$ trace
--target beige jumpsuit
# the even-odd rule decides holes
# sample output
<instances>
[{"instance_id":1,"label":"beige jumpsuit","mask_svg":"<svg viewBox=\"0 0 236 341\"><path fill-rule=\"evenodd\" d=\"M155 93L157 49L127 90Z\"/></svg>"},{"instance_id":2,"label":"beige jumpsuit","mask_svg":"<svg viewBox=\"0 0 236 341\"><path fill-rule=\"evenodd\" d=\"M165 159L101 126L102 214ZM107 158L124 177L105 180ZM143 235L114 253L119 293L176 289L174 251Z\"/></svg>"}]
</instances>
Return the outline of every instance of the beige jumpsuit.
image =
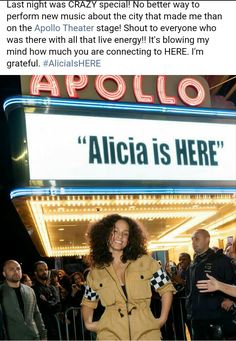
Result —
<instances>
[{"instance_id":1,"label":"beige jumpsuit","mask_svg":"<svg viewBox=\"0 0 236 341\"><path fill-rule=\"evenodd\" d=\"M125 285L127 296L124 293L112 265L99 269L94 267L90 272L87 279L87 285L82 304L96 309L99 298L101 303L106 309L98 323L97 340L160 340L160 329L158 321L153 315L150 309L150 302L152 294L151 289L151 284L160 295L168 291L175 292L173 285L165 272L161 267L159 263L148 255L145 255L134 261L128 261L125 273Z\"/></svg>"}]
</instances>

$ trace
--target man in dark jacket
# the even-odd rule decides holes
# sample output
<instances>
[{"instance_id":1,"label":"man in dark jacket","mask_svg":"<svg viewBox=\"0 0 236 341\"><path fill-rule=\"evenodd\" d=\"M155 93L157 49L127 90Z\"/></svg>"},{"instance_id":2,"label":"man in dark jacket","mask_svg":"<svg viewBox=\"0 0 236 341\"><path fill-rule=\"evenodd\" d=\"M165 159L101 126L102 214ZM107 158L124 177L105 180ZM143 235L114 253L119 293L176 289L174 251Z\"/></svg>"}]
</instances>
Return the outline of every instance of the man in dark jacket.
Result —
<instances>
[{"instance_id":1,"label":"man in dark jacket","mask_svg":"<svg viewBox=\"0 0 236 341\"><path fill-rule=\"evenodd\" d=\"M42 261L38 261L34 267L34 272L36 279L35 283L33 288L35 292L39 309L42 315L43 320L47 329L48 340L59 340L59 333L58 326L55 314L61 311L61 305L59 295L55 287L48 284L48 267L46 263Z\"/></svg>"},{"instance_id":2,"label":"man in dark jacket","mask_svg":"<svg viewBox=\"0 0 236 341\"><path fill-rule=\"evenodd\" d=\"M219 340L223 339L221 324L223 309L221 308L221 304L224 298L223 294L221 292L217 292L206 294L200 293L196 286L196 282L202 279L206 279L206 273L212 275L222 282L232 284L234 281L234 271L230 259L221 253L218 253L209 248L210 238L209 232L203 229L198 229L192 236L192 245L195 252L195 258L189 269L189 276L187 279L187 309L188 315L191 320L193 336L192 337L193 340Z\"/></svg>"}]
</instances>

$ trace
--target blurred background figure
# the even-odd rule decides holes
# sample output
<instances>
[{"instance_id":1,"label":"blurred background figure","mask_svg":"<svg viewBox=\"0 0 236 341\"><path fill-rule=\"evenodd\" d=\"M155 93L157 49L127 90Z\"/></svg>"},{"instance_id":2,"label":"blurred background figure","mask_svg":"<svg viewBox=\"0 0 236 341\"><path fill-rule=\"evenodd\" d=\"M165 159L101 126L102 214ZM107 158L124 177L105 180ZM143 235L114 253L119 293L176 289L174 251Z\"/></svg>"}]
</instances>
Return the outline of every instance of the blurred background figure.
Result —
<instances>
[{"instance_id":1,"label":"blurred background figure","mask_svg":"<svg viewBox=\"0 0 236 341\"><path fill-rule=\"evenodd\" d=\"M71 286L70 291L68 295L67 302L68 306L71 307L80 308L81 306L81 302L84 295L85 289L85 285L84 287L85 282L83 274L80 272L75 272L70 276ZM67 318L67 322L69 326L69 333L70 339L75 340L75 339L79 340L84 338L84 336L82 332L83 324L81 316L81 310L79 309L74 309L70 311L69 312ZM89 334L88 337L90 336Z\"/></svg>"},{"instance_id":2,"label":"blurred background figure","mask_svg":"<svg viewBox=\"0 0 236 341\"><path fill-rule=\"evenodd\" d=\"M36 295L38 306L47 329L48 335L47 333L48 340L59 340L60 338L58 327L57 320L55 316L57 313L61 312L61 307L60 298L56 289L53 285L49 284L49 273L47 264L43 261L37 261L34 265L35 282L33 286Z\"/></svg>"},{"instance_id":3,"label":"blurred background figure","mask_svg":"<svg viewBox=\"0 0 236 341\"><path fill-rule=\"evenodd\" d=\"M24 274L26 273L22 274L21 283L26 285L30 287L32 287L32 281L28 274Z\"/></svg>"},{"instance_id":4,"label":"blurred background figure","mask_svg":"<svg viewBox=\"0 0 236 341\"><path fill-rule=\"evenodd\" d=\"M187 315L185 305L186 302L185 289L186 282L189 266L191 263L191 256L187 253L181 253L179 256L179 265L172 261L166 262L165 269L173 284L177 292L174 296L171 310L169 314L168 319L165 325L162 329L162 335L165 340L187 340L187 337L185 329L185 325L187 325L190 336L191 334L191 327L190 322L187 318Z\"/></svg>"},{"instance_id":5,"label":"blurred background figure","mask_svg":"<svg viewBox=\"0 0 236 341\"><path fill-rule=\"evenodd\" d=\"M68 294L65 288L60 284L59 279L59 271L55 269L52 269L50 272L50 285L54 286L60 298L60 300L62 304L66 301L67 295Z\"/></svg>"},{"instance_id":6,"label":"blurred background figure","mask_svg":"<svg viewBox=\"0 0 236 341\"><path fill-rule=\"evenodd\" d=\"M84 287L85 281L83 275L81 272L76 272L72 274L70 278L71 278L71 283L70 301L70 305L75 307L79 307L81 303L84 293L85 289L85 285Z\"/></svg>"},{"instance_id":7,"label":"blurred background figure","mask_svg":"<svg viewBox=\"0 0 236 341\"><path fill-rule=\"evenodd\" d=\"M67 292L68 293L70 292L71 284L70 278L67 274L63 269L59 269L58 272L59 284L60 282L61 287L63 287Z\"/></svg>"},{"instance_id":8,"label":"blurred background figure","mask_svg":"<svg viewBox=\"0 0 236 341\"><path fill-rule=\"evenodd\" d=\"M187 278L188 276L189 271L189 267L191 263L191 256L187 253L180 253L179 258L179 275L181 280L182 280L181 284L185 287Z\"/></svg>"}]
</instances>

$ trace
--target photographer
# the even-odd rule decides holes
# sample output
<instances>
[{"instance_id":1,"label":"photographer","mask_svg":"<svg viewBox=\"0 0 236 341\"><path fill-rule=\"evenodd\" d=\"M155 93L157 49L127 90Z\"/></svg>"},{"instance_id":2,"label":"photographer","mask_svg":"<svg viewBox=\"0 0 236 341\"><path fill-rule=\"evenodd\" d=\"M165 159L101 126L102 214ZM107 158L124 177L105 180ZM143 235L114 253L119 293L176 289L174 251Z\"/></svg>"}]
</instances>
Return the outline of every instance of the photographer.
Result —
<instances>
[{"instance_id":1,"label":"photographer","mask_svg":"<svg viewBox=\"0 0 236 341\"><path fill-rule=\"evenodd\" d=\"M81 306L81 302L84 294L85 288L84 283L85 283L83 275L81 272L75 272L70 276L71 284L71 289L68 296L68 306L71 307L77 308ZM78 339L83 339L82 327L81 320L81 315L80 310L74 309L74 312L70 311L68 315L68 319L67 322L69 325L69 331L70 339L74 340L75 339L80 340Z\"/></svg>"},{"instance_id":2,"label":"photographer","mask_svg":"<svg viewBox=\"0 0 236 341\"><path fill-rule=\"evenodd\" d=\"M174 285L177 291L183 290L184 288L185 281L182 278L179 271L178 272L178 268L175 262L171 261L168 262L170 263L166 263L166 270L170 277L172 282Z\"/></svg>"},{"instance_id":3,"label":"photographer","mask_svg":"<svg viewBox=\"0 0 236 341\"><path fill-rule=\"evenodd\" d=\"M71 280L72 286L71 284L70 301L70 306L76 307L80 307L81 303L84 293L85 289L84 284L85 283L83 275L81 272L76 272L71 275Z\"/></svg>"}]
</instances>

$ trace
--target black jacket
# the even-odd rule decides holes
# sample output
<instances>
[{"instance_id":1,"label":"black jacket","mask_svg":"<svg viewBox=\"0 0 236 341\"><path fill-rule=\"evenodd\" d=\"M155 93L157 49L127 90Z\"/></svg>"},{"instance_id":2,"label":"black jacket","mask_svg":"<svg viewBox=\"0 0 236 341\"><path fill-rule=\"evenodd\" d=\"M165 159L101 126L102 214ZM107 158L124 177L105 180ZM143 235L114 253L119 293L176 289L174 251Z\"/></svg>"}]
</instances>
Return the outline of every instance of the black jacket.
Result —
<instances>
[{"instance_id":1,"label":"black jacket","mask_svg":"<svg viewBox=\"0 0 236 341\"><path fill-rule=\"evenodd\" d=\"M223 282L230 284L235 284L235 275L233 266L230 258L226 256L221 252L217 252L215 253L212 249L208 249L204 254L197 256L189 268L189 274L187 280L187 300L186 304L188 316L192 319L203 320L216 320L221 319L222 313L221 303L226 295L218 291L211 293L200 293L196 285L196 281L203 279L207 279L206 272L213 276L217 279Z\"/></svg>"},{"instance_id":2,"label":"black jacket","mask_svg":"<svg viewBox=\"0 0 236 341\"><path fill-rule=\"evenodd\" d=\"M35 292L39 309L42 315L48 315L55 314L61 311L61 306L59 294L57 292L56 288L51 285L44 285L40 282L36 281L33 287L33 288Z\"/></svg>"},{"instance_id":3,"label":"black jacket","mask_svg":"<svg viewBox=\"0 0 236 341\"><path fill-rule=\"evenodd\" d=\"M36 281L33 287L35 292L39 309L42 315L43 320L47 330L47 336L48 340L59 340L59 331L57 321L55 315L61 311L61 305L59 295L55 287L51 285L44 285L40 282Z\"/></svg>"}]
</instances>

